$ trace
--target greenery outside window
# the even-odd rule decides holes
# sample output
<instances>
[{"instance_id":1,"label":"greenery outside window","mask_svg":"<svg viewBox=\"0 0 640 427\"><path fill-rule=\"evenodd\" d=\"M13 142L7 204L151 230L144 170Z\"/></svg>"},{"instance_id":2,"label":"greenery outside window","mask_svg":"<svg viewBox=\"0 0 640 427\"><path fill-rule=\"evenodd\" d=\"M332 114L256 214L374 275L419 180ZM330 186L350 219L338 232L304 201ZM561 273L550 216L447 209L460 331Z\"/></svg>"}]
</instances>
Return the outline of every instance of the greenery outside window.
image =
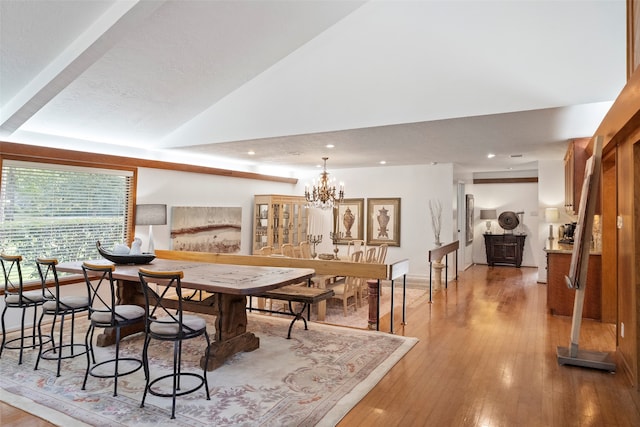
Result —
<instances>
[{"instance_id":1,"label":"greenery outside window","mask_svg":"<svg viewBox=\"0 0 640 427\"><path fill-rule=\"evenodd\" d=\"M96 248L96 241L100 241L104 247L111 248L117 243L128 243L131 226L133 171L103 169L10 160L3 160L0 188L0 250L4 253L23 256L23 275L25 280L36 279L35 259L40 256L57 258L60 262L93 259L99 258Z\"/></svg>"}]
</instances>

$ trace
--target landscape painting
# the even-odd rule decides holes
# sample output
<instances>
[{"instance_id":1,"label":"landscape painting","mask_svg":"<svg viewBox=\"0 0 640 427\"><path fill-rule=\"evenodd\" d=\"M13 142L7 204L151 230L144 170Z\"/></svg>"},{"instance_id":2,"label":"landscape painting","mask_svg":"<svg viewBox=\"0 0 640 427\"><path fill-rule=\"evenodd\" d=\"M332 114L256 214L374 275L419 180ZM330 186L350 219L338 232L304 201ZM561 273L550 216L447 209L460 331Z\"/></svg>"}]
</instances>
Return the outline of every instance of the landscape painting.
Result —
<instances>
[{"instance_id":1,"label":"landscape painting","mask_svg":"<svg viewBox=\"0 0 640 427\"><path fill-rule=\"evenodd\" d=\"M238 207L172 207L171 224L171 246L173 250L219 253L239 253L241 246L241 230L242 208Z\"/></svg>"}]
</instances>

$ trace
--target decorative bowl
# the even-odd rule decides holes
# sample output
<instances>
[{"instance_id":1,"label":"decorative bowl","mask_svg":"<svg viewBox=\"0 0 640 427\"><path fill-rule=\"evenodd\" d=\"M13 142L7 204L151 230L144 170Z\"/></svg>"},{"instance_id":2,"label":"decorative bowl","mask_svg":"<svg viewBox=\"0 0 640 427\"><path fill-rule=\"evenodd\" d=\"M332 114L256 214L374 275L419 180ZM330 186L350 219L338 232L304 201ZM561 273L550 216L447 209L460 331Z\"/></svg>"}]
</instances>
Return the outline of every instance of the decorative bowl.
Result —
<instances>
[{"instance_id":1,"label":"decorative bowl","mask_svg":"<svg viewBox=\"0 0 640 427\"><path fill-rule=\"evenodd\" d=\"M322 253L318 255L318 258L322 260L331 260L335 259L335 256L332 254L324 253Z\"/></svg>"},{"instance_id":2,"label":"decorative bowl","mask_svg":"<svg viewBox=\"0 0 640 427\"><path fill-rule=\"evenodd\" d=\"M114 254L110 252L105 250L101 245L99 241L97 241L96 244L97 249L101 256L110 261L116 264L147 264L155 259L155 255L150 253L145 253L137 255L122 255Z\"/></svg>"}]
</instances>

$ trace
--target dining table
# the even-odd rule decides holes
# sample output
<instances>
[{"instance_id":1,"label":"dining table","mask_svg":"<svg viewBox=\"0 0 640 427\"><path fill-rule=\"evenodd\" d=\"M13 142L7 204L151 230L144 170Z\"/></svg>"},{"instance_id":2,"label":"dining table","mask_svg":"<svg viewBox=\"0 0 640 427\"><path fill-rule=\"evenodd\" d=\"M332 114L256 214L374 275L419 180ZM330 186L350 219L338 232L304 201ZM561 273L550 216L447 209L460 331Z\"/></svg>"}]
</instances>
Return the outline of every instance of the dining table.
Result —
<instances>
[{"instance_id":1,"label":"dining table","mask_svg":"<svg viewBox=\"0 0 640 427\"><path fill-rule=\"evenodd\" d=\"M145 306L145 301L138 273L141 267L154 271L182 271L184 275L181 281L183 290L188 289L190 293L182 296L184 310L206 314L215 315L215 339L209 346L209 361L205 369L213 370L223 365L225 361L235 353L259 349L259 338L253 333L247 330L247 296L256 295L288 285L309 281L315 273L314 269L223 264L185 260L177 260L156 258L149 263L144 265L124 264L116 264L112 275L117 284L117 303ZM82 261L58 263L57 270L61 272L82 274ZM106 346L115 343L115 330L107 327L103 333L97 337L97 346ZM144 331L144 322L121 330L121 337ZM86 260L92 264L113 264L110 260ZM205 368L205 353L201 358L201 366Z\"/></svg>"}]
</instances>

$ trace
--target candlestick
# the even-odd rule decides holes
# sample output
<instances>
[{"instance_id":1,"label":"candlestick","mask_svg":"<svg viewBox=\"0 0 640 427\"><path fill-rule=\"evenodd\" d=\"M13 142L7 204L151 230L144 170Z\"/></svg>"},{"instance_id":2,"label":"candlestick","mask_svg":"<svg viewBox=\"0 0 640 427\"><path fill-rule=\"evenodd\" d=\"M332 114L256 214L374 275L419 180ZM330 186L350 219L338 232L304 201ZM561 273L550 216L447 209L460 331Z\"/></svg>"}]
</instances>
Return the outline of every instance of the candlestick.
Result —
<instances>
[{"instance_id":1,"label":"candlestick","mask_svg":"<svg viewBox=\"0 0 640 427\"><path fill-rule=\"evenodd\" d=\"M312 246L312 254L311 252L312 259L315 259L317 255L316 250L316 245L322 242L322 236L321 234L319 235L311 235L307 236L307 239Z\"/></svg>"},{"instance_id":2,"label":"candlestick","mask_svg":"<svg viewBox=\"0 0 640 427\"><path fill-rule=\"evenodd\" d=\"M343 233L341 232L330 232L330 238L332 239L334 246L335 244L334 253L334 259L338 260L338 254L339 250L338 245L338 241L343 238Z\"/></svg>"}]
</instances>

